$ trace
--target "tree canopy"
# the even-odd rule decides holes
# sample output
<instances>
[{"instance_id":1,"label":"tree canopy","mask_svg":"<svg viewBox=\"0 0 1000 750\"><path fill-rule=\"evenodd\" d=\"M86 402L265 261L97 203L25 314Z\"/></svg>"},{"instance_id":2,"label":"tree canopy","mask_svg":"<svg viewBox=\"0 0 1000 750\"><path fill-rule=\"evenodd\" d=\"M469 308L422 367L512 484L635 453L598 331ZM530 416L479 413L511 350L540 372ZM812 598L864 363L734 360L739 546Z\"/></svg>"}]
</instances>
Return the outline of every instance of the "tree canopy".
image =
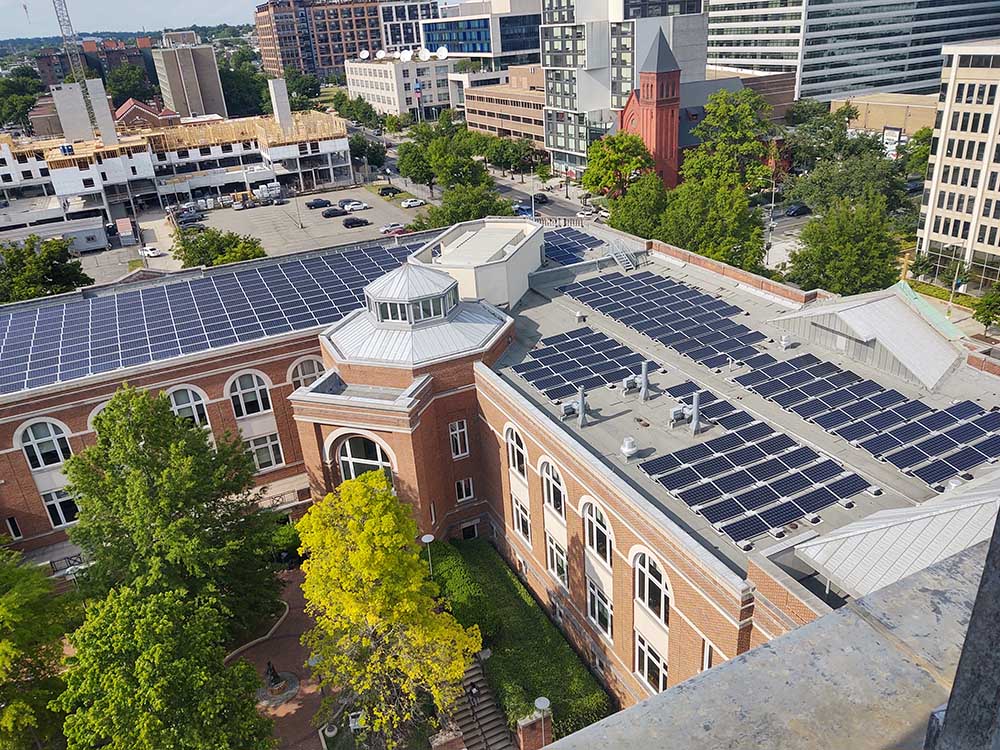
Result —
<instances>
[{"instance_id":1,"label":"tree canopy","mask_svg":"<svg viewBox=\"0 0 1000 750\"><path fill-rule=\"evenodd\" d=\"M182 267L211 266L218 266L230 263L261 258L267 256L259 239L248 235L239 235L233 232L223 232L215 228L209 228L199 232L182 228L174 233L174 244L171 251L182 263Z\"/></svg>"},{"instance_id":2,"label":"tree canopy","mask_svg":"<svg viewBox=\"0 0 1000 750\"><path fill-rule=\"evenodd\" d=\"M988 333L991 326L1000 320L1000 288L993 286L989 288L990 289L975 301L974 306L973 318L984 326L984 333Z\"/></svg>"},{"instance_id":3,"label":"tree canopy","mask_svg":"<svg viewBox=\"0 0 1000 750\"><path fill-rule=\"evenodd\" d=\"M438 586L431 581L417 542L418 530L409 510L395 495L387 477L382 472L370 472L347 482L310 509L297 524L302 542L306 611L315 618L316 626L302 638L315 657L314 671L329 693L342 690L362 713L364 730L390 749L400 745L421 715L422 704L428 696L440 712L449 708L461 690L461 679L474 654L482 648L478 627L463 628L438 599ZM324 712L335 697L327 697Z\"/></svg>"},{"instance_id":4,"label":"tree canopy","mask_svg":"<svg viewBox=\"0 0 1000 750\"><path fill-rule=\"evenodd\" d=\"M881 290L899 280L900 245L893 232L887 215L885 198L881 196L871 196L853 202L844 198L831 204L822 215L809 221L800 233L801 247L790 254L788 277L807 290L821 288L837 294L849 295Z\"/></svg>"},{"instance_id":5,"label":"tree canopy","mask_svg":"<svg viewBox=\"0 0 1000 750\"><path fill-rule=\"evenodd\" d=\"M905 175L914 176L921 179L926 176L933 136L933 130L929 127L925 127L916 131L899 153L899 157L902 161Z\"/></svg>"},{"instance_id":6,"label":"tree canopy","mask_svg":"<svg viewBox=\"0 0 1000 750\"><path fill-rule=\"evenodd\" d=\"M0 278L0 304L65 293L93 283L93 279L84 273L79 261L71 258L69 250L72 241L56 238L42 240L36 235L31 235L21 243L0 243L0 264L3 268Z\"/></svg>"},{"instance_id":7,"label":"tree canopy","mask_svg":"<svg viewBox=\"0 0 1000 750\"><path fill-rule=\"evenodd\" d=\"M590 144L587 156L587 165L581 180L583 187L592 193L617 197L624 194L629 184L643 172L653 167L653 160L640 136L630 133L620 131L614 135L606 136Z\"/></svg>"},{"instance_id":8,"label":"tree canopy","mask_svg":"<svg viewBox=\"0 0 1000 750\"><path fill-rule=\"evenodd\" d=\"M219 602L204 596L191 596L184 590L146 590L141 581L111 590L106 598L89 605L85 622L69 639L77 653L67 661L66 690L56 703L67 714L64 727L69 750L272 750L271 722L256 711L256 692L260 682L253 667L244 661L226 667L221 643L225 629Z\"/></svg>"},{"instance_id":9,"label":"tree canopy","mask_svg":"<svg viewBox=\"0 0 1000 750\"><path fill-rule=\"evenodd\" d=\"M427 186L433 196L433 187L436 181L435 171L431 166L427 157L426 149L416 142L405 142L400 144L397 151L398 155L397 164L400 175L419 184Z\"/></svg>"},{"instance_id":10,"label":"tree canopy","mask_svg":"<svg viewBox=\"0 0 1000 750\"><path fill-rule=\"evenodd\" d=\"M875 134L856 133L848 134L848 123L859 115L854 106L846 105L833 112L815 114L786 133L786 143L791 152L793 164L798 168L810 170L819 162L825 160L838 160L866 154L873 154L884 157L886 152L880 136Z\"/></svg>"},{"instance_id":11,"label":"tree canopy","mask_svg":"<svg viewBox=\"0 0 1000 750\"><path fill-rule=\"evenodd\" d=\"M122 64L111 70L107 76L107 89L112 98L115 107L119 107L131 97L147 103L157 92L156 87L149 81L144 68L133 64Z\"/></svg>"},{"instance_id":12,"label":"tree canopy","mask_svg":"<svg viewBox=\"0 0 1000 750\"><path fill-rule=\"evenodd\" d=\"M802 98L792 103L785 112L785 122L791 126L796 126L814 119L828 114L830 110L830 106L828 102L822 102L809 98Z\"/></svg>"},{"instance_id":13,"label":"tree canopy","mask_svg":"<svg viewBox=\"0 0 1000 750\"><path fill-rule=\"evenodd\" d=\"M289 66L284 69L284 77L289 94L293 96L297 96L305 98L314 98L319 96L321 88L319 80L315 75L303 73L293 66Z\"/></svg>"},{"instance_id":14,"label":"tree canopy","mask_svg":"<svg viewBox=\"0 0 1000 750\"><path fill-rule=\"evenodd\" d=\"M267 78L248 62L242 62L234 65L220 65L219 72L228 115L234 118L261 115L270 109Z\"/></svg>"},{"instance_id":15,"label":"tree canopy","mask_svg":"<svg viewBox=\"0 0 1000 750\"><path fill-rule=\"evenodd\" d=\"M662 215L666 209L668 202L668 194L659 176L654 172L646 172L630 185L623 196L611 200L609 225L614 228L647 239L656 235Z\"/></svg>"},{"instance_id":16,"label":"tree canopy","mask_svg":"<svg viewBox=\"0 0 1000 750\"><path fill-rule=\"evenodd\" d=\"M144 591L184 589L191 596L218 597L231 640L252 631L261 620L277 610L280 586L272 560L273 517L258 509L259 492L253 490L254 466L240 439L226 434L210 438L209 432L184 417L174 416L167 395L149 393L124 385L95 418L96 442L66 461L67 490L79 507L79 521L70 531L71 540L83 548L92 561L86 576L86 588L99 594L142 578Z\"/></svg>"},{"instance_id":17,"label":"tree canopy","mask_svg":"<svg viewBox=\"0 0 1000 750\"><path fill-rule=\"evenodd\" d=\"M349 137L349 145L352 158L358 159L362 158L366 159L369 165L376 168L381 167L385 164L386 150L382 143L370 140L363 133L355 133Z\"/></svg>"},{"instance_id":18,"label":"tree canopy","mask_svg":"<svg viewBox=\"0 0 1000 750\"><path fill-rule=\"evenodd\" d=\"M417 230L448 226L461 222L474 220L490 216L512 216L513 212L510 201L502 198L496 193L492 184L483 183L476 185L456 185L444 192L440 206L429 205L425 213L419 217L411 224L411 228Z\"/></svg>"},{"instance_id":19,"label":"tree canopy","mask_svg":"<svg viewBox=\"0 0 1000 750\"><path fill-rule=\"evenodd\" d=\"M0 78L0 125L9 124L26 130L30 128L28 113L35 103L43 88L38 73L29 66L22 65L12 68L6 76Z\"/></svg>"},{"instance_id":20,"label":"tree canopy","mask_svg":"<svg viewBox=\"0 0 1000 750\"><path fill-rule=\"evenodd\" d=\"M894 211L908 203L904 182L897 164L883 155L869 152L841 159L829 159L818 162L812 171L804 175L792 178L786 186L784 196L790 201L804 203L815 210L822 211L839 199L858 200L871 193L885 196L887 210Z\"/></svg>"}]
</instances>

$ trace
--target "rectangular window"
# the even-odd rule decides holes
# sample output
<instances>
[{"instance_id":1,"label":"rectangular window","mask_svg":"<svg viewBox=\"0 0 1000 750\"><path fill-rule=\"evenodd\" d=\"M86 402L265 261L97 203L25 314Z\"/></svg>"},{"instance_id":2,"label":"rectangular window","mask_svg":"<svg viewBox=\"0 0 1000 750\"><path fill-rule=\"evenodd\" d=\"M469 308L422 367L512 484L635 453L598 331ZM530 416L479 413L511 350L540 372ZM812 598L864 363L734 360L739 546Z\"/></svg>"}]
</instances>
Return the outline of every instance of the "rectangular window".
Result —
<instances>
[{"instance_id":1,"label":"rectangular window","mask_svg":"<svg viewBox=\"0 0 1000 750\"><path fill-rule=\"evenodd\" d=\"M710 643L703 639L702 648L702 671L709 669L715 664L715 658L714 649Z\"/></svg>"},{"instance_id":2,"label":"rectangular window","mask_svg":"<svg viewBox=\"0 0 1000 750\"><path fill-rule=\"evenodd\" d=\"M6 519L8 531L12 539L16 540L22 538L22 533L16 518L17 517L11 516Z\"/></svg>"},{"instance_id":3,"label":"rectangular window","mask_svg":"<svg viewBox=\"0 0 1000 750\"><path fill-rule=\"evenodd\" d=\"M470 476L456 481L456 495L458 503L470 500L474 498L474 491L473 480Z\"/></svg>"},{"instance_id":4,"label":"rectangular window","mask_svg":"<svg viewBox=\"0 0 1000 750\"><path fill-rule=\"evenodd\" d=\"M83 187L88 188L92 188L95 184L93 179L91 178L87 178L83 180Z\"/></svg>"},{"instance_id":5,"label":"rectangular window","mask_svg":"<svg viewBox=\"0 0 1000 750\"><path fill-rule=\"evenodd\" d=\"M667 676L667 666L665 661L640 633L636 632L636 671L654 693L662 691L666 688Z\"/></svg>"},{"instance_id":6,"label":"rectangular window","mask_svg":"<svg viewBox=\"0 0 1000 750\"><path fill-rule=\"evenodd\" d=\"M568 568L566 558L566 552L550 535L546 534L546 565L547 569L564 587L568 588Z\"/></svg>"},{"instance_id":7,"label":"rectangular window","mask_svg":"<svg viewBox=\"0 0 1000 750\"><path fill-rule=\"evenodd\" d=\"M612 639L613 631L613 611L611 602L597 583L593 579L587 578L587 594L588 618L598 629L608 637Z\"/></svg>"},{"instance_id":8,"label":"rectangular window","mask_svg":"<svg viewBox=\"0 0 1000 750\"><path fill-rule=\"evenodd\" d=\"M244 441L245 448L250 453L258 472L284 464L279 440L277 434L268 435Z\"/></svg>"},{"instance_id":9,"label":"rectangular window","mask_svg":"<svg viewBox=\"0 0 1000 750\"><path fill-rule=\"evenodd\" d=\"M54 529L70 525L77 520L78 510L75 502L65 490L54 490L54 491L42 494L42 498Z\"/></svg>"},{"instance_id":10,"label":"rectangular window","mask_svg":"<svg viewBox=\"0 0 1000 750\"><path fill-rule=\"evenodd\" d=\"M530 516L528 509L518 498L512 496L513 520L515 529L522 538L529 543L531 539Z\"/></svg>"},{"instance_id":11,"label":"rectangular window","mask_svg":"<svg viewBox=\"0 0 1000 750\"><path fill-rule=\"evenodd\" d=\"M451 446L451 453L453 458L461 458L469 455L469 447L466 420L459 420L449 424L449 434Z\"/></svg>"}]
</instances>

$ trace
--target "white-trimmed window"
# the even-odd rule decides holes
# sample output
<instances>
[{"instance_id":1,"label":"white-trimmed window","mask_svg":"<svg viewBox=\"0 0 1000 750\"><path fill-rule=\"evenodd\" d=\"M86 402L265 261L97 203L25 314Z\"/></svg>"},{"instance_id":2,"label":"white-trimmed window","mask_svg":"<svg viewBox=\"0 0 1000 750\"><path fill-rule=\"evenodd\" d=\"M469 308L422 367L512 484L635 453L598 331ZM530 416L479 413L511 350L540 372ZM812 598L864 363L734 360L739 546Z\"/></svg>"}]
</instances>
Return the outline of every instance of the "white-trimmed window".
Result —
<instances>
[{"instance_id":1,"label":"white-trimmed window","mask_svg":"<svg viewBox=\"0 0 1000 750\"><path fill-rule=\"evenodd\" d=\"M553 539L551 535L546 534L546 565L547 569L564 587L568 588L568 569L565 550Z\"/></svg>"},{"instance_id":2,"label":"white-trimmed window","mask_svg":"<svg viewBox=\"0 0 1000 750\"><path fill-rule=\"evenodd\" d=\"M670 596L666 581L658 565L651 557L644 553L639 553L635 560L636 582L636 599L652 614L664 624L669 626Z\"/></svg>"},{"instance_id":3,"label":"white-trimmed window","mask_svg":"<svg viewBox=\"0 0 1000 750\"><path fill-rule=\"evenodd\" d=\"M22 430L20 437L21 445L30 467L34 470L42 469L60 465L73 454L70 448L64 429L54 422L43 421L32 424Z\"/></svg>"},{"instance_id":4,"label":"white-trimmed window","mask_svg":"<svg viewBox=\"0 0 1000 750\"><path fill-rule=\"evenodd\" d=\"M11 516L6 519L7 530L11 538L15 540L21 539L23 535L16 517Z\"/></svg>"},{"instance_id":5,"label":"white-trimmed window","mask_svg":"<svg viewBox=\"0 0 1000 750\"><path fill-rule=\"evenodd\" d=\"M193 424L199 426L204 426L208 424L206 408L204 400L200 393L190 388L179 388L169 394L171 409L176 416L187 419Z\"/></svg>"},{"instance_id":6,"label":"white-trimmed window","mask_svg":"<svg viewBox=\"0 0 1000 750\"><path fill-rule=\"evenodd\" d=\"M279 438L277 434L271 434L244 441L244 446L251 455L258 472L282 465L283 459Z\"/></svg>"},{"instance_id":7,"label":"white-trimmed window","mask_svg":"<svg viewBox=\"0 0 1000 750\"><path fill-rule=\"evenodd\" d=\"M612 638L613 628L613 608L611 602L598 583L588 577L587 582L587 595L588 617L595 626L608 637Z\"/></svg>"},{"instance_id":8,"label":"white-trimmed window","mask_svg":"<svg viewBox=\"0 0 1000 750\"><path fill-rule=\"evenodd\" d=\"M230 386L230 396L236 418L238 418L271 411L271 406L268 389L264 379L254 373L244 373L236 378Z\"/></svg>"},{"instance_id":9,"label":"white-trimmed window","mask_svg":"<svg viewBox=\"0 0 1000 750\"><path fill-rule=\"evenodd\" d=\"M702 644L702 672L709 669L715 664L715 654L712 646L708 641L703 639Z\"/></svg>"},{"instance_id":10,"label":"white-trimmed window","mask_svg":"<svg viewBox=\"0 0 1000 750\"><path fill-rule=\"evenodd\" d=\"M654 693L663 691L667 685L667 663L660 655L637 630L635 634L636 640L635 650L636 654L636 672L645 682Z\"/></svg>"},{"instance_id":11,"label":"white-trimmed window","mask_svg":"<svg viewBox=\"0 0 1000 750\"><path fill-rule=\"evenodd\" d=\"M472 477L467 477L456 481L456 497L458 502L462 502L474 499L475 495Z\"/></svg>"},{"instance_id":12,"label":"white-trimmed window","mask_svg":"<svg viewBox=\"0 0 1000 750\"><path fill-rule=\"evenodd\" d=\"M603 561L609 565L611 564L611 545L610 529L603 512L592 503L588 503L584 509L586 540L587 547L591 550Z\"/></svg>"},{"instance_id":13,"label":"white-trimmed window","mask_svg":"<svg viewBox=\"0 0 1000 750\"><path fill-rule=\"evenodd\" d=\"M452 457L456 459L469 456L469 448L467 422L464 420L458 420L449 424L449 434Z\"/></svg>"},{"instance_id":14,"label":"white-trimmed window","mask_svg":"<svg viewBox=\"0 0 1000 750\"><path fill-rule=\"evenodd\" d=\"M558 471L553 464L549 462L545 462L541 468L544 500L560 517L565 518L565 492L561 477Z\"/></svg>"},{"instance_id":15,"label":"white-trimmed window","mask_svg":"<svg viewBox=\"0 0 1000 750\"><path fill-rule=\"evenodd\" d=\"M319 378L324 371L324 365L321 360L314 358L309 358L300 362L293 368L291 376L291 382L295 388L299 388L309 386Z\"/></svg>"},{"instance_id":16,"label":"white-trimmed window","mask_svg":"<svg viewBox=\"0 0 1000 750\"><path fill-rule=\"evenodd\" d=\"M508 456L510 469L523 478L526 478L526 457L524 443L519 433L512 428L508 428L505 435L505 439L507 444Z\"/></svg>"},{"instance_id":17,"label":"white-trimmed window","mask_svg":"<svg viewBox=\"0 0 1000 750\"><path fill-rule=\"evenodd\" d=\"M354 479L370 471L382 470L391 478L391 464L388 456L382 447L370 439L360 436L355 436L347 439L341 444L338 456L343 480Z\"/></svg>"},{"instance_id":18,"label":"white-trimmed window","mask_svg":"<svg viewBox=\"0 0 1000 750\"><path fill-rule=\"evenodd\" d=\"M54 529L70 525L76 522L78 514L78 508L72 497L64 490L55 490L42 494L42 498Z\"/></svg>"},{"instance_id":19,"label":"white-trimmed window","mask_svg":"<svg viewBox=\"0 0 1000 750\"><path fill-rule=\"evenodd\" d=\"M530 543L531 538L530 515L528 508L516 497L512 497L513 519L514 527L518 534L526 541Z\"/></svg>"}]
</instances>

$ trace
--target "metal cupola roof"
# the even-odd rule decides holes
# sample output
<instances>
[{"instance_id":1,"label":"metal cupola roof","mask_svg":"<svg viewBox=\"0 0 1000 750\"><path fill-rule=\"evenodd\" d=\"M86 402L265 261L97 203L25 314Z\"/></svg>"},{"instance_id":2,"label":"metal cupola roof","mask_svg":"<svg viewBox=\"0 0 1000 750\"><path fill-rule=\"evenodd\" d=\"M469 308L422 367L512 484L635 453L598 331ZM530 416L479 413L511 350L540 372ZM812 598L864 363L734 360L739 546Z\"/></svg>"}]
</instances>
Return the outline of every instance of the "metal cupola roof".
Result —
<instances>
[{"instance_id":1,"label":"metal cupola roof","mask_svg":"<svg viewBox=\"0 0 1000 750\"><path fill-rule=\"evenodd\" d=\"M393 302L406 303L430 297L443 295L457 285L457 281L445 272L407 262L392 271L373 281L366 287L365 292L372 299L378 302Z\"/></svg>"}]
</instances>

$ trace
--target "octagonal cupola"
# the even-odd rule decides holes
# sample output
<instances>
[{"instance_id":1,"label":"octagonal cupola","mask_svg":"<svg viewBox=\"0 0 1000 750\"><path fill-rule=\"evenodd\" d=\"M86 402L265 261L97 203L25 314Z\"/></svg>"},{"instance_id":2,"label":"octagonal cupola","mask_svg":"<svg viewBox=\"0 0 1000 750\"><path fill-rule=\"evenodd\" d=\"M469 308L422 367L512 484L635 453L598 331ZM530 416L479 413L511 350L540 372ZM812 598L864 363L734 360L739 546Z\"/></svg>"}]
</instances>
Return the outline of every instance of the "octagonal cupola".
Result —
<instances>
[{"instance_id":1,"label":"octagonal cupola","mask_svg":"<svg viewBox=\"0 0 1000 750\"><path fill-rule=\"evenodd\" d=\"M458 282L448 274L431 268L410 263L405 263L396 269L370 283L365 289L367 309L377 325L392 327L422 325L446 320L459 305Z\"/></svg>"}]
</instances>

